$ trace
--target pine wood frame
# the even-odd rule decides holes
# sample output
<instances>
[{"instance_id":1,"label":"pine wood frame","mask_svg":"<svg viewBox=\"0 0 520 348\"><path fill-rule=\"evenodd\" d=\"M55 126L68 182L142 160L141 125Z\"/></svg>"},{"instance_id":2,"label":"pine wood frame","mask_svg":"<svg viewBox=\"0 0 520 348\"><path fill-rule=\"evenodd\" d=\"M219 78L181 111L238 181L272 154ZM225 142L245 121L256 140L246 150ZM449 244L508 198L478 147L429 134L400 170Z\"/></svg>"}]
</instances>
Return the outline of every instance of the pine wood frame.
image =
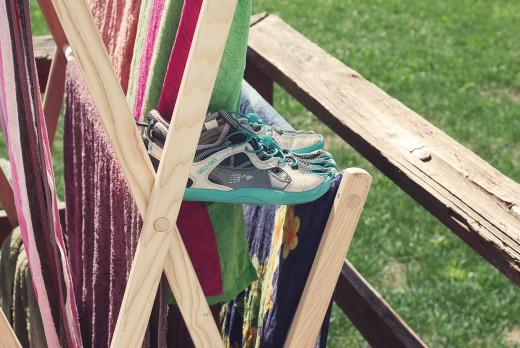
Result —
<instances>
[{"instance_id":1,"label":"pine wood frame","mask_svg":"<svg viewBox=\"0 0 520 348\"><path fill-rule=\"evenodd\" d=\"M51 66L44 108L51 144L53 139L57 120L63 98L66 59L64 53L66 46L70 44L92 96L128 184L143 219L143 228L136 252L111 346L115 347L141 345L161 273L165 273L196 347L223 347L222 341L175 223L178 213L189 171L194 155L199 134L215 81L237 0L204 0L176 106L157 175L154 172L135 126L127 103L89 10L84 0L38 0L58 47ZM353 168L347 170L341 184L314 263L286 342L285 347L314 346L328 305L370 187L371 177L364 170ZM184 152L169 150L183 147Z\"/></svg>"}]
</instances>

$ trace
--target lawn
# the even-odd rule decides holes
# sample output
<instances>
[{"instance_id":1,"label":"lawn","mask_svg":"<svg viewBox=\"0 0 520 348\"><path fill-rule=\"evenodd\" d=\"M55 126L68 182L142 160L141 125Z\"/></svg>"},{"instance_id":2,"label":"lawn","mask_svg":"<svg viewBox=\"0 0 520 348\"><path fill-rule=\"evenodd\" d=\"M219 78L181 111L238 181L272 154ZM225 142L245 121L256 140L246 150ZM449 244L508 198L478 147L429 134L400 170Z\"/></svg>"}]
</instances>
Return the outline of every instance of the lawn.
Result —
<instances>
[{"instance_id":1,"label":"lawn","mask_svg":"<svg viewBox=\"0 0 520 348\"><path fill-rule=\"evenodd\" d=\"M266 11L277 14L303 34L469 148L515 181L520 182L520 40L520 1L479 1L343 0L255 0L254 13ZM518 288L404 193L358 154L338 139L312 115L280 88L275 89L275 106L295 127L319 130L331 137L327 149L333 153L341 167L358 166L367 169L374 177L374 182L349 254L349 259L363 275L385 298L428 345L446 347L520 347L520 293ZM336 306L332 314L329 347L368 346L364 340ZM32 20L35 34L48 32L35 6ZM53 152L60 153L62 144L59 138ZM6 156L0 143L0 156ZM59 176L63 169L56 167Z\"/></svg>"}]
</instances>

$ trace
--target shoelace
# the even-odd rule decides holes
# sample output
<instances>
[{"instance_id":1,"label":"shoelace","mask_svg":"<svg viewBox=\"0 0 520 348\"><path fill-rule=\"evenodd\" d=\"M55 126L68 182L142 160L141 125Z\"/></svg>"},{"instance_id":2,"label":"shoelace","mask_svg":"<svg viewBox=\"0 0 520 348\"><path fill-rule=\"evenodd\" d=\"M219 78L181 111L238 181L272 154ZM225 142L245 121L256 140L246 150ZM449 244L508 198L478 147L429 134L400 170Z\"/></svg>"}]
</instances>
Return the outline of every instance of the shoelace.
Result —
<instances>
[{"instance_id":1,"label":"shoelace","mask_svg":"<svg viewBox=\"0 0 520 348\"><path fill-rule=\"evenodd\" d=\"M235 117L238 120L243 119L248 123L254 123L259 124L261 128L266 127L267 127L268 131L274 130L273 129L273 127L268 125L255 113L251 113L245 114L237 112L232 112L232 113Z\"/></svg>"},{"instance_id":2,"label":"shoelace","mask_svg":"<svg viewBox=\"0 0 520 348\"><path fill-rule=\"evenodd\" d=\"M252 144L252 150L247 148L245 149L247 152L257 154L264 151L267 158L280 157L277 163L280 164L287 162L293 169L297 169L298 161L297 159L293 157L288 153L269 135L259 136L255 133L247 130L239 130L229 134L226 138L226 141L232 141L229 139L236 135L242 135L246 137L244 141L234 144L235 143L230 144L231 147L235 147L243 145L247 143ZM293 163L288 163L288 157L290 157Z\"/></svg>"}]
</instances>

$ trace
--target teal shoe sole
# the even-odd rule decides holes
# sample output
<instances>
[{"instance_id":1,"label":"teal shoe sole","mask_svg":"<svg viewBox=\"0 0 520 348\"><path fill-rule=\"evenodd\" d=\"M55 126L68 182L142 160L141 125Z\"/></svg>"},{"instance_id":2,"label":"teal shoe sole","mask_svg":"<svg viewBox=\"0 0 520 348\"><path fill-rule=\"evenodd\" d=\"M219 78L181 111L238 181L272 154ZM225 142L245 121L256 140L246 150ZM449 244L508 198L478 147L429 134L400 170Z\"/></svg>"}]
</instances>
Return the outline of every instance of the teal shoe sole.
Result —
<instances>
[{"instance_id":1,"label":"teal shoe sole","mask_svg":"<svg viewBox=\"0 0 520 348\"><path fill-rule=\"evenodd\" d=\"M184 200L191 201L205 201L231 203L259 205L282 205L307 203L318 199L328 191L331 185L332 178L329 176L322 184L311 190L300 192L289 192L273 190L261 188L244 188L226 191L207 189L187 188L184 196Z\"/></svg>"}]
</instances>

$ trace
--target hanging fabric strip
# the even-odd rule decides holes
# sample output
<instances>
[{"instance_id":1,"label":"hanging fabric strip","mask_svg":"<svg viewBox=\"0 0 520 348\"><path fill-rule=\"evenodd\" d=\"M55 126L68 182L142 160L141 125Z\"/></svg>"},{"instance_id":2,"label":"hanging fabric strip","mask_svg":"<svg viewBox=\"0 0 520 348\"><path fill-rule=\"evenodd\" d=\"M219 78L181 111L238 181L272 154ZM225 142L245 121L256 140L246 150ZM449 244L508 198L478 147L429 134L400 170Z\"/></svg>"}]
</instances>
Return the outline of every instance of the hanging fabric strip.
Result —
<instances>
[{"instance_id":1,"label":"hanging fabric strip","mask_svg":"<svg viewBox=\"0 0 520 348\"><path fill-rule=\"evenodd\" d=\"M54 179L46 128L41 104L33 52L28 1L12 0L0 0L0 7L0 105L0 117L7 144L11 165L16 206L19 221L41 313L48 345L54 347L82 347L74 297L58 211Z\"/></svg>"}]
</instances>

